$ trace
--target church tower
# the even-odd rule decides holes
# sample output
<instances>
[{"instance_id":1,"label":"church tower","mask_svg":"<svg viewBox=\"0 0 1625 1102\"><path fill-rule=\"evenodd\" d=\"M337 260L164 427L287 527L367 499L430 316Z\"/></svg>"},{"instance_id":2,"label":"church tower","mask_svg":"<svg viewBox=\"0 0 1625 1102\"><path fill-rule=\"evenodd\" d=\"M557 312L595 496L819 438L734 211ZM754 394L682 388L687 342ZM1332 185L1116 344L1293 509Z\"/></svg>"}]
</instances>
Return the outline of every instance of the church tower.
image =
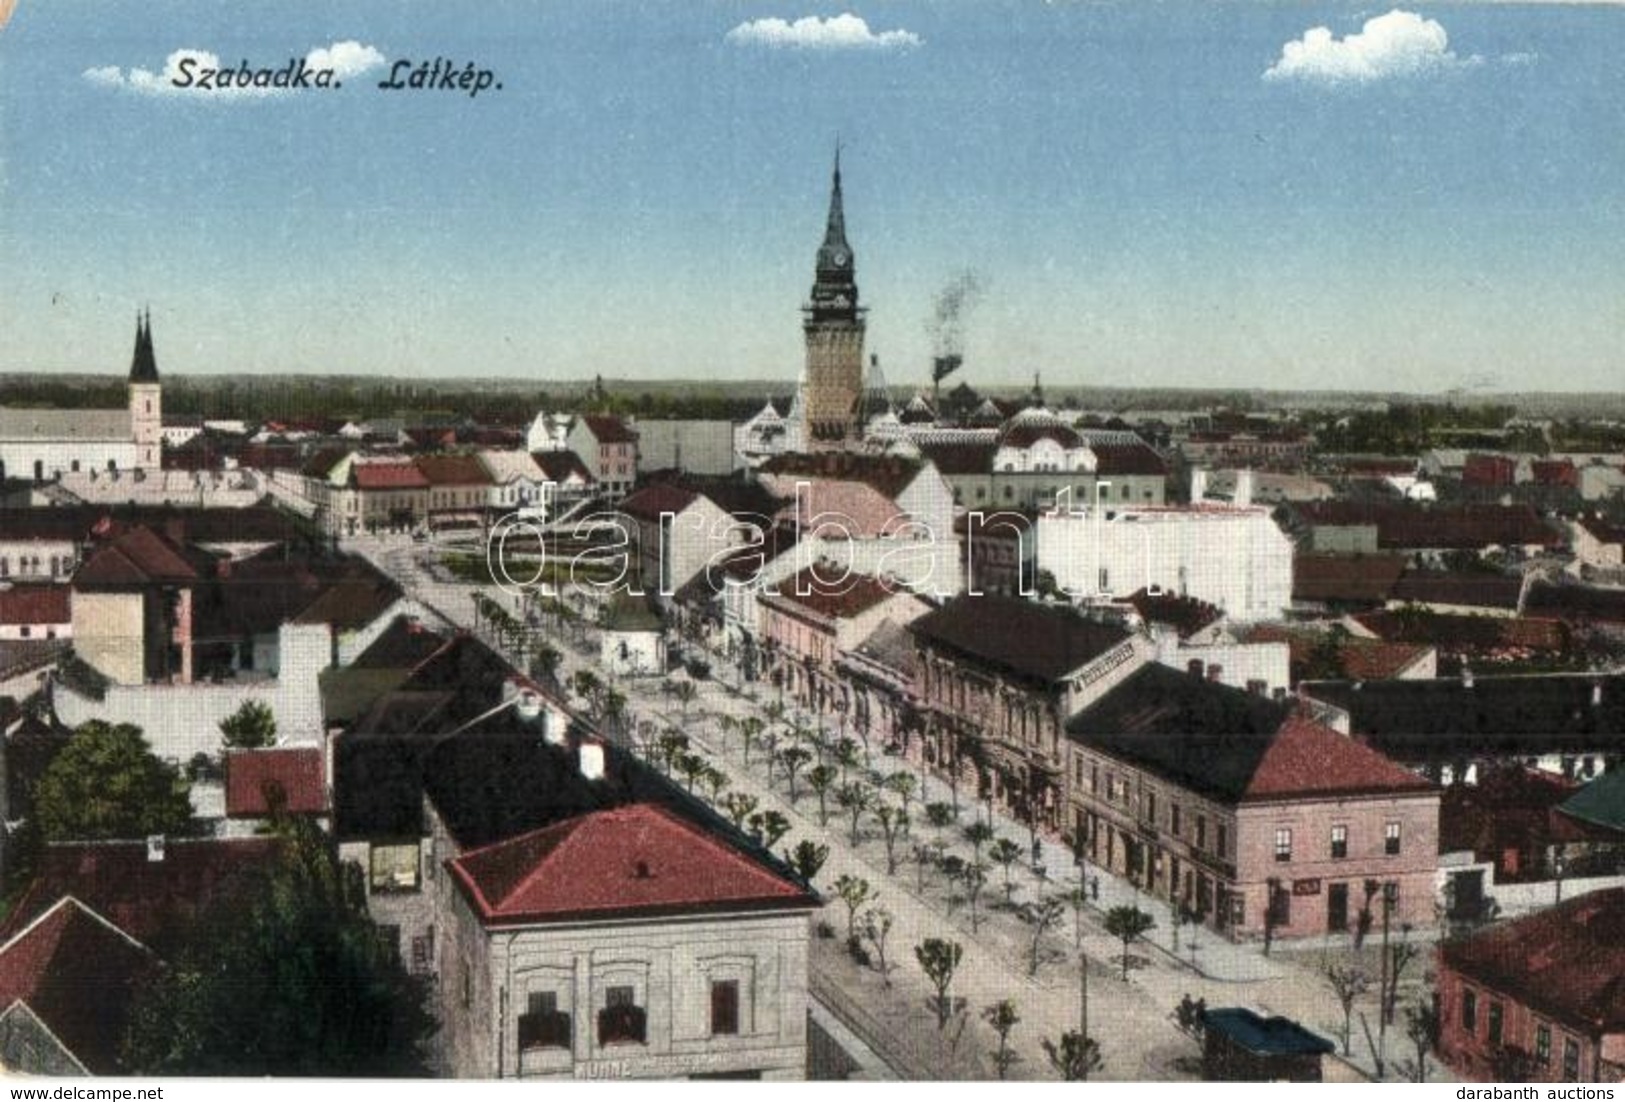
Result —
<instances>
[{"instance_id":1,"label":"church tower","mask_svg":"<svg viewBox=\"0 0 1625 1102\"><path fill-rule=\"evenodd\" d=\"M839 156L837 149L825 238L817 253L815 279L808 302L803 309L806 350L804 447L812 451L842 450L854 446L860 437L859 416L863 385L864 308L859 306L852 251L846 239Z\"/></svg>"},{"instance_id":2,"label":"church tower","mask_svg":"<svg viewBox=\"0 0 1625 1102\"><path fill-rule=\"evenodd\" d=\"M129 377L129 405L132 437L136 448L138 468L155 470L161 468L162 418L161 387L154 355L149 312L138 316L136 340Z\"/></svg>"}]
</instances>

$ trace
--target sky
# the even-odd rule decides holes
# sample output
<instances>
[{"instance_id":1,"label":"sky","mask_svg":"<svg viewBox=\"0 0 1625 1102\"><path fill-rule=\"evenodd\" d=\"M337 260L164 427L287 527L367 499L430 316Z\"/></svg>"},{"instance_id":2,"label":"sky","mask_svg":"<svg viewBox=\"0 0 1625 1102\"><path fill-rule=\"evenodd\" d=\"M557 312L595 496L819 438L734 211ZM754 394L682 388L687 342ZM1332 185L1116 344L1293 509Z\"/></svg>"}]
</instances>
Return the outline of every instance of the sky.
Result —
<instances>
[{"instance_id":1,"label":"sky","mask_svg":"<svg viewBox=\"0 0 1625 1102\"><path fill-rule=\"evenodd\" d=\"M935 297L970 272L981 289L963 318L964 377L974 385L1072 385L1394 390L1617 390L1625 376L1625 7L1603 5L1068 2L776 3L547 0L306 2L20 0L0 35L0 370L119 371L127 365L137 308L151 306L161 370L172 373L356 373L383 376L794 380L803 360L800 314L823 229L834 146L841 143L847 223L873 352L894 386L928 383ZM332 70L340 88L200 90L203 68L281 69L295 59ZM442 58L492 74L485 91L380 89L398 66Z\"/></svg>"}]
</instances>

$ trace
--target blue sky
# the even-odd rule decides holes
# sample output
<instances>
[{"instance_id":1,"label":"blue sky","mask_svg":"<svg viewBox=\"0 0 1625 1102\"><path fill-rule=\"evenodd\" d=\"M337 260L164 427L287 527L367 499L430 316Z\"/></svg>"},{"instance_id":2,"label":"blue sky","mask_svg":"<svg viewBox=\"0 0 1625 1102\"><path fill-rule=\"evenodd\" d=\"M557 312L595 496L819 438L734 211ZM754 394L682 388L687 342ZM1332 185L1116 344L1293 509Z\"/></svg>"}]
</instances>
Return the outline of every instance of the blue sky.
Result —
<instances>
[{"instance_id":1,"label":"blue sky","mask_svg":"<svg viewBox=\"0 0 1625 1102\"><path fill-rule=\"evenodd\" d=\"M927 380L932 297L961 271L976 271L986 290L964 327L969 381L1081 384L1440 390L1454 386L1616 390L1625 374L1625 9L1602 5L1223 3L545 3L104 3L22 0L0 41L0 370L117 370L125 363L136 307L151 303L162 368L180 372L353 372L394 376L795 378L802 358L798 308L811 282L836 134L843 141L848 222L875 351L893 384ZM166 59L183 49L271 68L345 42L343 88L268 96L177 93L163 84ZM492 69L504 88L480 95L378 90L394 60L439 57Z\"/></svg>"}]
</instances>

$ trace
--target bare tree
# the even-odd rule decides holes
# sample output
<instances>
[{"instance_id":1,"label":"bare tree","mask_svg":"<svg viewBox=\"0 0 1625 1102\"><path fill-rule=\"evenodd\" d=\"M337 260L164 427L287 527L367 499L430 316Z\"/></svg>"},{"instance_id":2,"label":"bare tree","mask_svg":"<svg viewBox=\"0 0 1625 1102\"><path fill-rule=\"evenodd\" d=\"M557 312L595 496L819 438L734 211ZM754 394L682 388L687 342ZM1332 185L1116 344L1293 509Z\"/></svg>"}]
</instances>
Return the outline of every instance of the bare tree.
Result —
<instances>
[{"instance_id":1,"label":"bare tree","mask_svg":"<svg viewBox=\"0 0 1625 1102\"><path fill-rule=\"evenodd\" d=\"M887 987L891 987L890 972L895 967L888 962L886 954L887 941L894 924L893 916L883 908L871 908L865 912L861 928L863 936L874 948L877 967Z\"/></svg>"},{"instance_id":2,"label":"bare tree","mask_svg":"<svg viewBox=\"0 0 1625 1102\"><path fill-rule=\"evenodd\" d=\"M897 866L896 843L908 829L909 821L906 811L888 804L882 804L873 812L880 829L886 852L888 875L895 875Z\"/></svg>"},{"instance_id":3,"label":"bare tree","mask_svg":"<svg viewBox=\"0 0 1625 1102\"><path fill-rule=\"evenodd\" d=\"M1328 964L1322 973L1331 986L1343 1013L1342 1046L1344 1057L1351 1055L1351 1032L1353 1007L1355 1000L1369 989L1369 978L1364 969L1356 965L1345 965L1341 966Z\"/></svg>"},{"instance_id":4,"label":"bare tree","mask_svg":"<svg viewBox=\"0 0 1625 1102\"><path fill-rule=\"evenodd\" d=\"M1022 910L1023 916L1032 926L1032 935L1029 947L1029 976L1036 976L1039 964L1041 940L1045 932L1058 923L1066 907L1066 900L1059 896L1046 896L1036 901L1025 904Z\"/></svg>"}]
</instances>

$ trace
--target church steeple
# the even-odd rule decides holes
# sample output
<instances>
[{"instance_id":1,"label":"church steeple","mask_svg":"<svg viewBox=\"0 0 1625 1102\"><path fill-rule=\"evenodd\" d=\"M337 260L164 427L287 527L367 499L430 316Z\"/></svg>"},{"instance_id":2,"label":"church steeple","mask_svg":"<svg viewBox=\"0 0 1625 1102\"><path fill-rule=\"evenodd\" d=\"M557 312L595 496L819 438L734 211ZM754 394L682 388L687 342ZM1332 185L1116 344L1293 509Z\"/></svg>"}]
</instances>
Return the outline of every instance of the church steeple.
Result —
<instances>
[{"instance_id":1,"label":"church steeple","mask_svg":"<svg viewBox=\"0 0 1625 1102\"><path fill-rule=\"evenodd\" d=\"M816 320L854 320L861 314L854 272L854 256L846 237L839 150L837 145L825 235L817 253L814 284L810 296L809 315Z\"/></svg>"},{"instance_id":2,"label":"church steeple","mask_svg":"<svg viewBox=\"0 0 1625 1102\"><path fill-rule=\"evenodd\" d=\"M150 318L150 310L138 314L135 346L128 381L132 383L159 383L151 335Z\"/></svg>"}]
</instances>

